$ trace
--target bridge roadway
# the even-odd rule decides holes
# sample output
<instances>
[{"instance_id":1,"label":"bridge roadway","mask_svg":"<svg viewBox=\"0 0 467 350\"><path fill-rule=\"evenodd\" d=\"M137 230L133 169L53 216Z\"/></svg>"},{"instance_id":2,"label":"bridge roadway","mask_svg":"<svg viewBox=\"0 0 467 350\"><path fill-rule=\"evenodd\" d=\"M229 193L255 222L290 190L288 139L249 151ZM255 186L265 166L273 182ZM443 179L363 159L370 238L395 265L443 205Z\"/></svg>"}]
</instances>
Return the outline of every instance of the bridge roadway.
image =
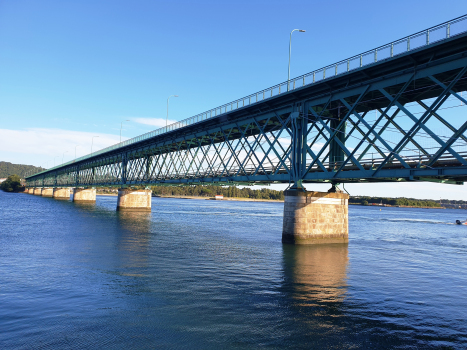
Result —
<instances>
[{"instance_id":1,"label":"bridge roadway","mask_svg":"<svg viewBox=\"0 0 467 350\"><path fill-rule=\"evenodd\" d=\"M27 177L27 187L68 187L119 186L123 188L134 185L212 183L289 183L292 188L301 188L303 183L326 182L333 184L351 182L430 181L463 184L467 176L466 100L461 93L467 89L467 19L466 15L304 75L182 121ZM294 202L316 197L305 195L305 199L289 193ZM331 202L338 197L324 201Z\"/></svg>"}]
</instances>

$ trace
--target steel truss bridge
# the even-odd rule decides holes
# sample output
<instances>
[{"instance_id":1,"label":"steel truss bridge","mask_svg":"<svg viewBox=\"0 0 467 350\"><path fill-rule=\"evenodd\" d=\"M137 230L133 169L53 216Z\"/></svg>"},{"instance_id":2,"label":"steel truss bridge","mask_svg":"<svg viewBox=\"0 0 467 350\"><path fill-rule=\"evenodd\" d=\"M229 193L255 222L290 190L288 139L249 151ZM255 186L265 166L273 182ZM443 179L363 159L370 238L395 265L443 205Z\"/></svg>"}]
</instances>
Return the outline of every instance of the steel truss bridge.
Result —
<instances>
[{"instance_id":1,"label":"steel truss bridge","mask_svg":"<svg viewBox=\"0 0 467 350\"><path fill-rule=\"evenodd\" d=\"M230 183L288 183L298 185L304 182L327 182L331 183L405 181L432 181L462 184L467 178L467 102L462 93L467 89L467 15L336 63L187 119L27 177L27 186L124 186L154 184Z\"/></svg>"}]
</instances>

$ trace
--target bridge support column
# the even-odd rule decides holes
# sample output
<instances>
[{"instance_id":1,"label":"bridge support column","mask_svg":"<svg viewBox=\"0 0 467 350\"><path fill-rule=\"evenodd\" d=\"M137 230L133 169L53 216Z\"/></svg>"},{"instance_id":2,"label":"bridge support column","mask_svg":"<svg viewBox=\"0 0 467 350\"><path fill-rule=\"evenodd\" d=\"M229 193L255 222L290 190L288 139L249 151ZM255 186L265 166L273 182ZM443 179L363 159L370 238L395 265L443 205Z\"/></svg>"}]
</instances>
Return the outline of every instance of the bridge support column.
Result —
<instances>
[{"instance_id":1,"label":"bridge support column","mask_svg":"<svg viewBox=\"0 0 467 350\"><path fill-rule=\"evenodd\" d=\"M130 211L151 211L152 190L140 190L122 189L118 189L117 211L121 210Z\"/></svg>"},{"instance_id":2,"label":"bridge support column","mask_svg":"<svg viewBox=\"0 0 467 350\"><path fill-rule=\"evenodd\" d=\"M37 187L33 189L35 190L34 191L33 194L36 195L41 196L42 192L42 188Z\"/></svg>"},{"instance_id":3,"label":"bridge support column","mask_svg":"<svg viewBox=\"0 0 467 350\"><path fill-rule=\"evenodd\" d=\"M29 188L28 191L29 194L34 194L34 188Z\"/></svg>"},{"instance_id":4,"label":"bridge support column","mask_svg":"<svg viewBox=\"0 0 467 350\"><path fill-rule=\"evenodd\" d=\"M319 192L305 191L301 189L293 189L285 191L282 243L301 244L348 243L348 195L340 192Z\"/></svg>"},{"instance_id":5,"label":"bridge support column","mask_svg":"<svg viewBox=\"0 0 467 350\"><path fill-rule=\"evenodd\" d=\"M96 200L96 189L94 188L87 188L89 189L83 188L74 188L73 195L73 201L76 202L95 202Z\"/></svg>"},{"instance_id":6,"label":"bridge support column","mask_svg":"<svg viewBox=\"0 0 467 350\"><path fill-rule=\"evenodd\" d=\"M44 197L52 197L53 195L53 190L55 189L51 188L43 188L41 194Z\"/></svg>"},{"instance_id":7,"label":"bridge support column","mask_svg":"<svg viewBox=\"0 0 467 350\"><path fill-rule=\"evenodd\" d=\"M63 200L61 199L69 200L70 198L70 188L54 188L53 193L53 198Z\"/></svg>"}]
</instances>

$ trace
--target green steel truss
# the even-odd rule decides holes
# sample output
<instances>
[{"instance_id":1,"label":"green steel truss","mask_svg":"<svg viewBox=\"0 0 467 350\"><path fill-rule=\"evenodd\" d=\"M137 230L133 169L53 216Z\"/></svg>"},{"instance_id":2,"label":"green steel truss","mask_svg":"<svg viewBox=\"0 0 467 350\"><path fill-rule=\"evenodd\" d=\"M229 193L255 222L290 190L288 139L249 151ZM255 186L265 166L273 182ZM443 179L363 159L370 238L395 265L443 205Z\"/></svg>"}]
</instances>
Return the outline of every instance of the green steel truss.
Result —
<instances>
[{"instance_id":1,"label":"green steel truss","mask_svg":"<svg viewBox=\"0 0 467 350\"><path fill-rule=\"evenodd\" d=\"M461 95L467 88L467 35L463 34L386 60L299 88L247 106L121 147L27 177L27 186L124 186L154 184L225 183L289 183L298 186L305 182L331 182L435 181L461 184L467 177L467 100Z\"/></svg>"}]
</instances>

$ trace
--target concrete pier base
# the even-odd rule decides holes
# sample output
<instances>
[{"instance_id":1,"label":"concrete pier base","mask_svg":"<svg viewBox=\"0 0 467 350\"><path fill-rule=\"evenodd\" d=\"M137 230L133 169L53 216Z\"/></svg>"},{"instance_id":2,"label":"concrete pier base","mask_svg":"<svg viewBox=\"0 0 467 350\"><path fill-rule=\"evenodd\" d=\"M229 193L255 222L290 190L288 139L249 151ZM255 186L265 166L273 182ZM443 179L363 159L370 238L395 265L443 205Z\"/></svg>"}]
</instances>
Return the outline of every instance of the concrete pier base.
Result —
<instances>
[{"instance_id":1,"label":"concrete pier base","mask_svg":"<svg viewBox=\"0 0 467 350\"><path fill-rule=\"evenodd\" d=\"M117 210L132 211L151 211L151 206L152 190L137 190L123 189L119 189L118 191Z\"/></svg>"},{"instance_id":2,"label":"concrete pier base","mask_svg":"<svg viewBox=\"0 0 467 350\"><path fill-rule=\"evenodd\" d=\"M28 188L28 193L30 194L34 194L34 188Z\"/></svg>"},{"instance_id":3,"label":"concrete pier base","mask_svg":"<svg viewBox=\"0 0 467 350\"><path fill-rule=\"evenodd\" d=\"M53 197L53 188L43 188L42 191L41 195L44 197Z\"/></svg>"},{"instance_id":4,"label":"concrete pier base","mask_svg":"<svg viewBox=\"0 0 467 350\"><path fill-rule=\"evenodd\" d=\"M36 195L41 196L42 194L42 188L34 188L34 190L33 194Z\"/></svg>"},{"instance_id":5,"label":"concrete pier base","mask_svg":"<svg viewBox=\"0 0 467 350\"><path fill-rule=\"evenodd\" d=\"M54 188L53 193L53 197L54 199L65 200L69 200L70 198L70 188Z\"/></svg>"},{"instance_id":6,"label":"concrete pier base","mask_svg":"<svg viewBox=\"0 0 467 350\"><path fill-rule=\"evenodd\" d=\"M92 188L88 189L82 188L74 188L73 197L73 201L76 202L95 202L96 200L96 189Z\"/></svg>"},{"instance_id":7,"label":"concrete pier base","mask_svg":"<svg viewBox=\"0 0 467 350\"><path fill-rule=\"evenodd\" d=\"M315 244L338 243L348 243L348 194L337 192L332 193L326 192L320 192L304 191L300 189L286 190L285 193L282 241L281 242L295 244Z\"/></svg>"}]
</instances>

